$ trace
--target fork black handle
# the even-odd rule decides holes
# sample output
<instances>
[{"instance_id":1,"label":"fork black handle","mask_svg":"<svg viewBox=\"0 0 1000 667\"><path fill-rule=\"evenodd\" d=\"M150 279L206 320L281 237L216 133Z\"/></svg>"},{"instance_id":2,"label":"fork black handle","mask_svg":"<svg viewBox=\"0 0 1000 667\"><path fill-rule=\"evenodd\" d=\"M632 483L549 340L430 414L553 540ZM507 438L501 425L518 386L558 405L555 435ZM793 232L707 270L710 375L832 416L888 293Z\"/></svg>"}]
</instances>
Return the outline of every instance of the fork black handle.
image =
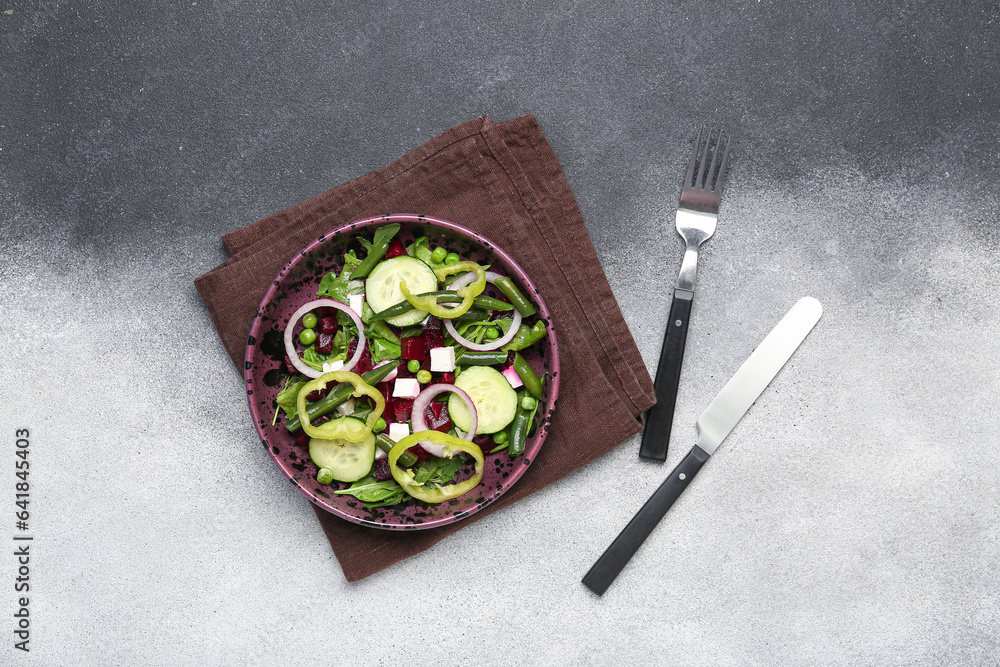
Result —
<instances>
[{"instance_id":1,"label":"fork black handle","mask_svg":"<svg viewBox=\"0 0 1000 667\"><path fill-rule=\"evenodd\" d=\"M670 437L691 309L693 298L693 292L682 289L675 289L654 384L656 403L647 413L639 454L640 458L665 462Z\"/></svg>"}]
</instances>

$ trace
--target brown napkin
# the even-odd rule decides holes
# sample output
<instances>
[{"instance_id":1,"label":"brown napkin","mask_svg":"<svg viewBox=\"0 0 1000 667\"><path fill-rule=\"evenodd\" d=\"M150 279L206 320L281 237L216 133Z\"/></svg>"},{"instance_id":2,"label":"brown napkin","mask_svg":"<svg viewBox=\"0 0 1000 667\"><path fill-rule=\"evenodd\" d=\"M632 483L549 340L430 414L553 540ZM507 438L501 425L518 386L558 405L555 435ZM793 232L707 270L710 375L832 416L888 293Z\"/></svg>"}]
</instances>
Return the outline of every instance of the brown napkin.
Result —
<instances>
[{"instance_id":1,"label":"brown napkin","mask_svg":"<svg viewBox=\"0 0 1000 667\"><path fill-rule=\"evenodd\" d=\"M503 497L468 519L444 527L419 531L380 531L348 522L313 506L348 581L357 581L426 549L466 525L531 494L602 455L640 430L639 416L655 402L652 383L606 279L568 183L555 156L532 115L495 124L485 116L458 125L384 167L222 237L230 259L195 281L232 361L241 370L251 321L265 290L289 258L320 235L356 219L386 213L420 213L451 220L474 229L508 251L531 276L550 309L557 332L561 359L560 395L549 434L540 454L522 477Z\"/></svg>"}]
</instances>

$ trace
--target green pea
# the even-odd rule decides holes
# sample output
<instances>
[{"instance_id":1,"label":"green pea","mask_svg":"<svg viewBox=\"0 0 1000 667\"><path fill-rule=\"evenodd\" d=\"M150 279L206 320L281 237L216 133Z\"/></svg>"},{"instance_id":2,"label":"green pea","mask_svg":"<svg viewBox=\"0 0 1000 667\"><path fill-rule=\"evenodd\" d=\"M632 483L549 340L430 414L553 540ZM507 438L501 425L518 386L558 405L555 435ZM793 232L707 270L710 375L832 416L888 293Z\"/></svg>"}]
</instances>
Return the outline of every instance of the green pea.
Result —
<instances>
[{"instance_id":1,"label":"green pea","mask_svg":"<svg viewBox=\"0 0 1000 667\"><path fill-rule=\"evenodd\" d=\"M508 435L506 431L501 431L494 434L492 439L495 444L502 445L508 441Z\"/></svg>"},{"instance_id":2,"label":"green pea","mask_svg":"<svg viewBox=\"0 0 1000 667\"><path fill-rule=\"evenodd\" d=\"M444 260L444 264L448 265L452 265L457 264L460 260L458 253L448 252Z\"/></svg>"},{"instance_id":3,"label":"green pea","mask_svg":"<svg viewBox=\"0 0 1000 667\"><path fill-rule=\"evenodd\" d=\"M495 327L489 326L491 327L486 328L485 335L486 339L494 340L498 338L500 334Z\"/></svg>"},{"instance_id":4,"label":"green pea","mask_svg":"<svg viewBox=\"0 0 1000 667\"><path fill-rule=\"evenodd\" d=\"M537 406L538 402L534 397L530 396L524 396L521 401L521 405L522 409L526 411L530 411L534 410Z\"/></svg>"},{"instance_id":5,"label":"green pea","mask_svg":"<svg viewBox=\"0 0 1000 667\"><path fill-rule=\"evenodd\" d=\"M306 345L310 345L316 341L317 336L315 332L312 328L306 328L301 331L299 335L299 339L302 344Z\"/></svg>"},{"instance_id":6,"label":"green pea","mask_svg":"<svg viewBox=\"0 0 1000 667\"><path fill-rule=\"evenodd\" d=\"M432 376L430 371L426 370L419 370L416 374L417 381L421 384L428 384L432 380Z\"/></svg>"},{"instance_id":7,"label":"green pea","mask_svg":"<svg viewBox=\"0 0 1000 667\"><path fill-rule=\"evenodd\" d=\"M318 323L318 318L316 314L312 313L307 313L302 319L303 327L310 329L314 328Z\"/></svg>"},{"instance_id":8,"label":"green pea","mask_svg":"<svg viewBox=\"0 0 1000 667\"><path fill-rule=\"evenodd\" d=\"M441 247L437 247L432 251L431 258L432 262L439 264L445 262L448 252L445 248Z\"/></svg>"},{"instance_id":9,"label":"green pea","mask_svg":"<svg viewBox=\"0 0 1000 667\"><path fill-rule=\"evenodd\" d=\"M333 480L333 473L330 469L326 468L321 468L317 475L317 481L322 484L329 485Z\"/></svg>"},{"instance_id":10,"label":"green pea","mask_svg":"<svg viewBox=\"0 0 1000 667\"><path fill-rule=\"evenodd\" d=\"M409 360L407 363L407 368L409 372L414 373L420 370L420 361L416 360Z\"/></svg>"},{"instance_id":11,"label":"green pea","mask_svg":"<svg viewBox=\"0 0 1000 667\"><path fill-rule=\"evenodd\" d=\"M387 428L387 424L384 418L379 418L376 422L373 428L374 431L379 432L383 431Z\"/></svg>"}]
</instances>

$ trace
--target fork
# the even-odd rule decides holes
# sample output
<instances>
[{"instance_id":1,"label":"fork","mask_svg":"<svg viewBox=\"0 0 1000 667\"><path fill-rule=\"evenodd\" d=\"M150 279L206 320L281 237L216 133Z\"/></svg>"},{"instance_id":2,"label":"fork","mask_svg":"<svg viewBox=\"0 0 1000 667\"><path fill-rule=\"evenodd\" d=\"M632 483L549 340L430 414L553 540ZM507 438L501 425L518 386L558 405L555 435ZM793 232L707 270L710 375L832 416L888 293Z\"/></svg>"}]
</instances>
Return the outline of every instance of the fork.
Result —
<instances>
[{"instance_id":1,"label":"fork","mask_svg":"<svg viewBox=\"0 0 1000 667\"><path fill-rule=\"evenodd\" d=\"M713 235L715 231L732 133L727 134L723 147L723 130L719 130L713 145L713 130L708 131L703 150L700 150L704 128L700 128L695 144L694 152L689 162L676 215L676 229L687 245L674 292L654 385L656 404L648 411L639 454L641 458L662 462L666 460L694 291L699 247ZM716 172L716 164L720 151L723 157ZM711 151L711 163L707 162Z\"/></svg>"}]
</instances>

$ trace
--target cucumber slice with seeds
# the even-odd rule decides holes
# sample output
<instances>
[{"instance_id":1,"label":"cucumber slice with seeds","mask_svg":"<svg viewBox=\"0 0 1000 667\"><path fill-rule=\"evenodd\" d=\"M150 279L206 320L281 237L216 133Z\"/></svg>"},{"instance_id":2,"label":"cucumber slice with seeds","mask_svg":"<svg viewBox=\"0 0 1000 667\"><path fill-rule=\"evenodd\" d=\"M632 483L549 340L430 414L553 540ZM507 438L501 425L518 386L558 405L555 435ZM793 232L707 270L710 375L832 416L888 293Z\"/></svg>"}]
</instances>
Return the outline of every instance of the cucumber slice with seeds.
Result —
<instances>
[{"instance_id":1,"label":"cucumber slice with seeds","mask_svg":"<svg viewBox=\"0 0 1000 667\"><path fill-rule=\"evenodd\" d=\"M469 366L462 371L455 381L455 386L463 390L468 394L476 408L478 420L476 435L496 433L511 423L515 416L517 405L517 396L507 379L499 372L490 366ZM454 425L466 433L471 425L471 414L463 400L453 394L448 399L448 411Z\"/></svg>"},{"instance_id":2,"label":"cucumber slice with seeds","mask_svg":"<svg viewBox=\"0 0 1000 667\"><path fill-rule=\"evenodd\" d=\"M405 300L399 286L404 280L410 293L415 294L436 291L438 286L438 280L432 269L420 260L406 255L402 255L379 263L368 276L366 283L366 297L369 304L376 314ZM411 326L422 321L429 313L425 310L413 310L385 320L390 324L399 327Z\"/></svg>"},{"instance_id":3,"label":"cucumber slice with seeds","mask_svg":"<svg viewBox=\"0 0 1000 667\"><path fill-rule=\"evenodd\" d=\"M329 439L311 438L309 442L309 454L314 464L321 469L326 467L332 474L334 480L342 482L354 482L366 476L374 464L376 441L374 434L370 434L358 443L342 439ZM360 423L360 429L365 429L365 422L351 417L342 417Z\"/></svg>"}]
</instances>

